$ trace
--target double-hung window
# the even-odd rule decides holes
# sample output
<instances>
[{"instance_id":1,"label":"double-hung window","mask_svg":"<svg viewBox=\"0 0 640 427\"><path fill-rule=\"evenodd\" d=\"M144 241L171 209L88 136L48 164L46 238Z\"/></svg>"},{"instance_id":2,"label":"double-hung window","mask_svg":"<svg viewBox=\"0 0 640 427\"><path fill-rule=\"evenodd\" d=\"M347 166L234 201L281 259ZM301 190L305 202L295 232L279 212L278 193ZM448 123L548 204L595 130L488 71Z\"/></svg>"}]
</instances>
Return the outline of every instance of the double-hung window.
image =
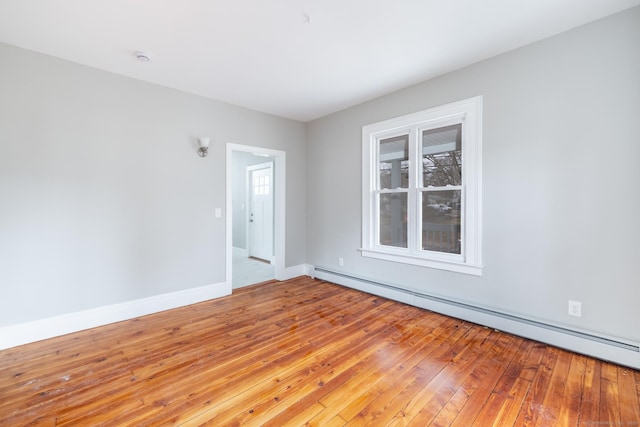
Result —
<instances>
[{"instance_id":1,"label":"double-hung window","mask_svg":"<svg viewBox=\"0 0 640 427\"><path fill-rule=\"evenodd\" d=\"M364 256L477 275L481 275L481 155L482 97L473 98L363 127L363 237L362 252Z\"/></svg>"}]
</instances>

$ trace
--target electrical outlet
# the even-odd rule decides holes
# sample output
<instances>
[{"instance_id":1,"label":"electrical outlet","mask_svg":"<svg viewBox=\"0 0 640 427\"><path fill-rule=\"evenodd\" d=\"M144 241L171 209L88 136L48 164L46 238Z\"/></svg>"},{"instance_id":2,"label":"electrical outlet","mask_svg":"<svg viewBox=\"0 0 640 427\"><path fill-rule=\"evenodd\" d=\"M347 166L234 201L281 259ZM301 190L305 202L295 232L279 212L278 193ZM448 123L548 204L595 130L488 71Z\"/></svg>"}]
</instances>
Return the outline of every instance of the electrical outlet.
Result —
<instances>
[{"instance_id":1,"label":"electrical outlet","mask_svg":"<svg viewBox=\"0 0 640 427\"><path fill-rule=\"evenodd\" d=\"M344 266L344 260L341 256L340 258L339 256L338 261L339 266Z\"/></svg>"},{"instance_id":2,"label":"electrical outlet","mask_svg":"<svg viewBox=\"0 0 640 427\"><path fill-rule=\"evenodd\" d=\"M569 300L568 303L568 314L572 316L579 317L581 317L581 302Z\"/></svg>"}]
</instances>

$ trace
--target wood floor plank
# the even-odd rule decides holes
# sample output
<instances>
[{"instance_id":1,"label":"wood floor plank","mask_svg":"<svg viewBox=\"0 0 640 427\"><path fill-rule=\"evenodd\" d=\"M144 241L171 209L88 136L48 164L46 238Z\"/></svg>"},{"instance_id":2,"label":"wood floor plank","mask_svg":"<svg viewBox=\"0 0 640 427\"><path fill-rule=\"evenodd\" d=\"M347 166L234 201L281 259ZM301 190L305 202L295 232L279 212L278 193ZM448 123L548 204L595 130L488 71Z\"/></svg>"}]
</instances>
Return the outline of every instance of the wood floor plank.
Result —
<instances>
[{"instance_id":1,"label":"wood floor plank","mask_svg":"<svg viewBox=\"0 0 640 427\"><path fill-rule=\"evenodd\" d=\"M254 377L250 379L255 385L247 390L245 382L238 382L237 398L252 402L249 408L238 408L235 399L230 399L222 404L212 408L206 413L199 414L197 418L188 418L189 423L199 423L203 418L213 425L225 425L233 421L245 424L252 422L264 423L283 409L273 411L275 405L286 401L295 390L294 386L298 384L295 368L310 364L315 367L322 367L321 373L330 383L334 374L343 372L341 366L348 373L348 377L352 377L357 371L351 364L356 364L360 358L371 352L375 352L384 342L373 342L366 339L361 341L360 354L330 354L331 363L321 360L323 355L321 348L313 355L314 361L310 362L306 358L300 361L300 365L293 365L294 372L279 370L275 382L271 377L271 372L265 372L265 377ZM319 389L321 393L325 391L324 385L319 384L325 380L318 380L316 376L314 381L308 381L310 388ZM342 357L346 356L347 363L334 358L338 356ZM372 329L371 332L378 333L378 329ZM279 382L287 386L278 386ZM305 369L301 374L308 374ZM304 392L312 392L308 389ZM229 389L228 385L224 388Z\"/></svg>"},{"instance_id":2,"label":"wood floor plank","mask_svg":"<svg viewBox=\"0 0 640 427\"><path fill-rule=\"evenodd\" d=\"M487 352L466 378L463 379L461 386L469 396L465 404L452 422L452 425L467 426L472 426L488 399L505 368L517 354L518 345L517 344L521 339L512 335L497 331L489 337L495 340L493 345L489 347Z\"/></svg>"},{"instance_id":3,"label":"wood floor plank","mask_svg":"<svg viewBox=\"0 0 640 427\"><path fill-rule=\"evenodd\" d=\"M494 332L489 329L476 326L471 330L475 333L466 339L457 342L465 347L451 360L445 369L456 381L447 380L440 388L431 391L434 395L429 404L420 410L419 416L412 420L412 424L429 422L429 425L449 425L463 408L469 398L468 391L462 386L462 380L472 374L477 362L482 356L483 349L492 341L487 338ZM471 345L474 342L483 343L478 346ZM428 386L432 387L436 384L432 381Z\"/></svg>"},{"instance_id":4,"label":"wood floor plank","mask_svg":"<svg viewBox=\"0 0 640 427\"><path fill-rule=\"evenodd\" d=\"M315 420L316 423L321 424L328 421L337 415L347 404L356 404L354 400L361 404L362 395L369 393L369 387L374 384L370 382L373 378L371 374L375 375L381 372L385 372L384 366L398 361L398 351L389 352L403 343L391 341L386 346L378 348L376 352L363 355L357 359L358 363L353 367L357 369L357 374L345 381L336 392L335 388L321 396L319 400L327 409L319 415L320 418ZM406 345L410 347L415 345L409 337L405 335L399 337ZM373 371L363 370L363 366L374 366L377 368ZM352 396L348 401L343 398L345 392ZM399 362L394 366L398 366Z\"/></svg>"},{"instance_id":5,"label":"wood floor plank","mask_svg":"<svg viewBox=\"0 0 640 427\"><path fill-rule=\"evenodd\" d=\"M292 347L283 345L277 340L270 339L262 342L263 346L253 348L253 352L234 358L224 365L224 371L217 375L220 370L220 366L212 366L210 371L205 371L192 376L198 378L216 378L212 381L195 386L187 384L183 393L178 393L180 398L169 402L177 414L174 422L178 423L191 419L191 412L189 408L196 404L205 405L207 414L216 411L215 418L221 418L223 408L233 407L234 398L241 396L242 392L268 379L278 367L297 360L307 363L312 359L306 358L311 347L321 348L330 340L335 340L336 346L344 342L346 346L366 337L369 331L374 336L387 326L383 323L378 321L378 326L372 326L377 322L374 313L370 313L368 317L363 314L349 322L345 321L343 325L344 329L347 333L343 334L324 335L308 348L299 348L292 352ZM369 323L369 330L363 330L357 322L364 321ZM165 390L160 390L155 398L161 398ZM166 418L166 414L159 412L156 417ZM148 422L156 422L156 418L150 418ZM209 415L198 415L198 419ZM278 371L278 377L283 373ZM254 401L250 406L256 406ZM378 305L384 306L388 302ZM185 395L188 389L190 394ZM213 401L210 396L216 397ZM203 412L202 407L198 411ZM258 414L255 410L252 414Z\"/></svg>"},{"instance_id":6,"label":"wood floor plank","mask_svg":"<svg viewBox=\"0 0 640 427\"><path fill-rule=\"evenodd\" d=\"M603 363L602 368L602 378L600 384L600 422L609 424L610 425L621 425L620 414L620 405L618 383L617 368L618 367L610 363Z\"/></svg>"},{"instance_id":7,"label":"wood floor plank","mask_svg":"<svg viewBox=\"0 0 640 427\"><path fill-rule=\"evenodd\" d=\"M551 373L551 377L548 388L542 403L537 425L543 426L550 425L560 425L561 405L564 404L563 398L570 367L571 363L571 355L567 352L563 350L559 350L560 357L558 357Z\"/></svg>"},{"instance_id":8,"label":"wood floor plank","mask_svg":"<svg viewBox=\"0 0 640 427\"><path fill-rule=\"evenodd\" d=\"M443 385L442 381L459 384L458 381L448 381L453 371L447 368L452 365L454 370L462 366L467 366L471 354L481 353L476 346L467 346L463 351L455 355L456 361L437 356L424 359L417 367L422 373L416 378L419 380L415 385L417 388L413 384L401 393L399 397L406 401L389 422L390 425L405 425L410 423L421 413L419 412L431 405L431 408L438 404L435 387L439 384ZM489 334L483 334L480 345L487 345L492 341ZM449 347L449 339L445 345Z\"/></svg>"},{"instance_id":9,"label":"wood floor plank","mask_svg":"<svg viewBox=\"0 0 640 427\"><path fill-rule=\"evenodd\" d=\"M478 365L484 358L469 357L464 359L460 364L453 365L449 365L434 378L434 380L428 383L425 388L430 395L430 399L426 401L411 420L409 425L422 426L431 424L440 411L445 407L458 388L463 387L466 394L470 394L467 380L471 378ZM485 372L483 381L487 381L489 372ZM466 351L465 355L474 353ZM463 407L469 408L469 406L465 405ZM458 381L463 382L462 386ZM455 377L455 381L451 380Z\"/></svg>"},{"instance_id":10,"label":"wood floor plank","mask_svg":"<svg viewBox=\"0 0 640 427\"><path fill-rule=\"evenodd\" d=\"M468 340L481 339L488 331L477 326L473 327L469 324L464 324L462 328L457 329L462 332L467 329L466 339L457 340L452 346L439 346L440 349L446 349L438 356L437 347L433 343L433 338L420 343L421 351L416 353L388 375L384 379L384 383L377 384L376 396L362 409L356 414L341 411L342 418L349 419L349 425L387 424L405 405L408 397L414 394L427 383L423 370L416 367L428 357L441 360L443 368L447 362L444 357L447 353L451 358L447 363L452 364L465 365L469 358L464 354L465 350L469 349ZM414 378L419 380L417 385L413 382ZM405 369L411 366L415 369ZM447 339L448 344L452 343Z\"/></svg>"},{"instance_id":11,"label":"wood floor plank","mask_svg":"<svg viewBox=\"0 0 640 427\"><path fill-rule=\"evenodd\" d=\"M544 353L533 379L531 387L526 397L521 410L516 421L516 426L533 426L538 424L538 419L545 416L546 409L543 405L543 401L551 382L553 369L559 356L559 349L550 347L545 347Z\"/></svg>"},{"instance_id":12,"label":"wood floor plank","mask_svg":"<svg viewBox=\"0 0 640 427\"><path fill-rule=\"evenodd\" d=\"M269 351L277 351L268 357L264 349L258 348L256 356L249 359L236 357L233 361L233 365L226 368L234 374L230 376L223 375L217 380L211 383L202 384L188 396L188 400L179 400L171 402L172 406L181 405L191 406L196 398L210 400L207 396L213 393L222 394L226 397L240 396L250 382L253 388L257 382L268 381L268 376L272 374L278 367L300 361L308 363L306 358L312 353L314 348L321 348L333 340L343 342L347 345L351 345L369 335L379 334L388 327L377 319L376 313L369 309L368 314L361 314L353 316L339 316L339 320L323 317L324 320L329 322L340 331L345 331L344 341L339 340L340 335L335 331L333 335L326 335L310 340L307 347L297 348L293 353L291 346L270 346ZM362 310L366 310L367 303L371 303L377 308L383 308L391 303L382 301L376 298L367 298L362 305ZM245 412L245 408L236 409L231 406L224 411L235 411L242 417ZM208 406L208 411L221 409L212 402ZM244 365L238 376L236 365ZM188 419L189 416L182 413L180 417ZM218 414L213 418L220 418L224 414ZM366 328L361 327L363 322L367 324ZM252 414L259 415L255 410ZM204 374L206 378L212 375ZM247 367L248 362L252 362ZM281 372L277 372L279 377Z\"/></svg>"},{"instance_id":13,"label":"wood floor plank","mask_svg":"<svg viewBox=\"0 0 640 427\"><path fill-rule=\"evenodd\" d=\"M586 371L586 357L581 355L573 354L571 358L570 366L568 376L565 380L565 386L558 418L560 424L568 426L578 426L580 420L582 405L582 385L584 382L584 378Z\"/></svg>"},{"instance_id":14,"label":"wood floor plank","mask_svg":"<svg viewBox=\"0 0 640 427\"><path fill-rule=\"evenodd\" d=\"M450 345L455 345L467 333L469 329L459 327L459 323L455 323L448 333L438 333L435 344L439 349L431 354L416 365L418 372L416 379L419 380L415 393L408 394L407 390L413 390L413 386L403 391L407 398L399 411L395 414L390 422L391 425L409 423L427 405L436 397L433 390L439 387L450 378L454 370L460 366L465 366L468 361L467 354L470 350L466 348L460 352L451 351ZM454 352L457 363L452 361L451 356ZM446 368L451 365L455 366L451 370Z\"/></svg>"},{"instance_id":15,"label":"wood floor plank","mask_svg":"<svg viewBox=\"0 0 640 427\"><path fill-rule=\"evenodd\" d=\"M601 363L595 359L587 358L585 362L585 373L581 389L582 393L580 415L580 425L587 425L599 422L600 397Z\"/></svg>"},{"instance_id":16,"label":"wood floor plank","mask_svg":"<svg viewBox=\"0 0 640 427\"><path fill-rule=\"evenodd\" d=\"M375 422L381 422L378 418L385 409L385 403L378 398L389 389L394 389L394 385L398 388L407 382L406 375L407 371L406 367L416 366L427 356L426 352L420 350L425 347L430 340L428 336L423 336L421 340L416 342L415 346L405 347L403 351L387 355L384 365L379 364L379 370L372 375L361 378L366 386L366 391L354 394L352 399L339 413L342 419L348 420L350 425L365 425Z\"/></svg>"},{"instance_id":17,"label":"wood floor plank","mask_svg":"<svg viewBox=\"0 0 640 427\"><path fill-rule=\"evenodd\" d=\"M640 419L640 372L410 306L307 277L281 282L273 281L236 290L233 295L35 343L0 351L0 427L31 426L92 426L223 425L263 426L428 425L436 426L575 425L627 425Z\"/></svg>"},{"instance_id":18,"label":"wood floor plank","mask_svg":"<svg viewBox=\"0 0 640 427\"><path fill-rule=\"evenodd\" d=\"M514 358L509 362L503 362L508 365L501 374L499 369L497 373L500 376L487 400L486 400L474 421L474 425L485 426L491 425L495 420L501 416L501 409L508 400L514 385L520 377L533 346L531 341L517 338L512 345L520 344L514 354ZM512 425L515 420L502 419L503 425L509 425L510 420Z\"/></svg>"},{"instance_id":19,"label":"wood floor plank","mask_svg":"<svg viewBox=\"0 0 640 427\"><path fill-rule=\"evenodd\" d=\"M524 380L521 378L517 378L492 420L490 425L494 427L509 426L516 425L518 415L522 408L525 397L528 393L531 387L531 382Z\"/></svg>"},{"instance_id":20,"label":"wood floor plank","mask_svg":"<svg viewBox=\"0 0 640 427\"><path fill-rule=\"evenodd\" d=\"M493 418L491 425L496 427L516 425L518 417L522 410L526 398L532 386L533 379L535 378L535 373L542 359L545 347L539 343L531 342L527 340L532 347L523 365L519 375L503 401L502 405Z\"/></svg>"},{"instance_id":21,"label":"wood floor plank","mask_svg":"<svg viewBox=\"0 0 640 427\"><path fill-rule=\"evenodd\" d=\"M618 384L620 407L620 421L622 425L632 425L635 421L640 427L640 418L638 418L638 414L640 414L640 396L637 392L637 386L634 378L634 374L632 370L624 367L617 366L618 374Z\"/></svg>"}]
</instances>

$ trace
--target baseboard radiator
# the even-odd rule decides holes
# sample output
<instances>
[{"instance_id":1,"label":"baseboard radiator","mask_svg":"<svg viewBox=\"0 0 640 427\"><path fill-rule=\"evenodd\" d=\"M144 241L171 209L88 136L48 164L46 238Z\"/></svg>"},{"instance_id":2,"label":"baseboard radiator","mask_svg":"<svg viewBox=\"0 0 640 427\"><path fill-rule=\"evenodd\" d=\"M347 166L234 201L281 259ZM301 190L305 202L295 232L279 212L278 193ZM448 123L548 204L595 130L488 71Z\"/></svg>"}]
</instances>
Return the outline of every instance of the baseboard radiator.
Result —
<instances>
[{"instance_id":1,"label":"baseboard radiator","mask_svg":"<svg viewBox=\"0 0 640 427\"><path fill-rule=\"evenodd\" d=\"M310 276L320 279L436 312L542 342L579 353L616 363L636 369L640 369L640 344L611 337L604 336L525 318L513 315L411 290L392 284L333 270L316 265L309 272Z\"/></svg>"}]
</instances>

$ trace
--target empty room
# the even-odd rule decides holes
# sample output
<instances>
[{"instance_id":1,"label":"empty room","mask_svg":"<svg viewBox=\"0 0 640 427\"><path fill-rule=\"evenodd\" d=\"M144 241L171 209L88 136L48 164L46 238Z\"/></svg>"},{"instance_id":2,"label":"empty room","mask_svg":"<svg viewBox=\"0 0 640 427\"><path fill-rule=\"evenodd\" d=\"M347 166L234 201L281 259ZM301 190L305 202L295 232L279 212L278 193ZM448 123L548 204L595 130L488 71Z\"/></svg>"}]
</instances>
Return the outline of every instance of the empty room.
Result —
<instances>
[{"instance_id":1,"label":"empty room","mask_svg":"<svg viewBox=\"0 0 640 427\"><path fill-rule=\"evenodd\" d=\"M434 0L124 1L0 0L0 426L353 426L640 426L640 222L640 0L438 1Z\"/></svg>"}]
</instances>

